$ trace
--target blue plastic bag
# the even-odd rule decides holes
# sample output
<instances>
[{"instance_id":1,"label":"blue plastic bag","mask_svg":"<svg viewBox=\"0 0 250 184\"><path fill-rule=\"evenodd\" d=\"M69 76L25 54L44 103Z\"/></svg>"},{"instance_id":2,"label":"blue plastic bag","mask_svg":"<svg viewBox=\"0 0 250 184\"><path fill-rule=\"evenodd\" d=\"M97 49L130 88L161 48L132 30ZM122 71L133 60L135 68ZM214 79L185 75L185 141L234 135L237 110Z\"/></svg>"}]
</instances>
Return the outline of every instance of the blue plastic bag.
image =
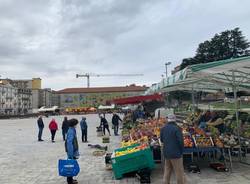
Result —
<instances>
[{"instance_id":1,"label":"blue plastic bag","mask_svg":"<svg viewBox=\"0 0 250 184\"><path fill-rule=\"evenodd\" d=\"M77 176L79 174L80 170L79 164L78 164L77 160L71 159L66 160L60 159L58 163L58 168L59 174L60 176L69 177Z\"/></svg>"}]
</instances>

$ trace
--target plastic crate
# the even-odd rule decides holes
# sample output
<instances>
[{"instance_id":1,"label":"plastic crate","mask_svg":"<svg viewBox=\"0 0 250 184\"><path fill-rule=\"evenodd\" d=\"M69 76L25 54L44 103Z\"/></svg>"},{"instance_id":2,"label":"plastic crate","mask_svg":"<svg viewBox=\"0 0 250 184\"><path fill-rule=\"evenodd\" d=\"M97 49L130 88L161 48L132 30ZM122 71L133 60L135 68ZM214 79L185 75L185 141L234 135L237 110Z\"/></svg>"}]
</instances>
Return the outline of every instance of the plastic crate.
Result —
<instances>
[{"instance_id":1,"label":"plastic crate","mask_svg":"<svg viewBox=\"0 0 250 184\"><path fill-rule=\"evenodd\" d=\"M102 139L102 143L110 143L110 137L108 136L104 136Z\"/></svg>"},{"instance_id":2,"label":"plastic crate","mask_svg":"<svg viewBox=\"0 0 250 184\"><path fill-rule=\"evenodd\" d=\"M102 137L103 136L103 132L101 131L97 131L97 137Z\"/></svg>"},{"instance_id":3,"label":"plastic crate","mask_svg":"<svg viewBox=\"0 0 250 184\"><path fill-rule=\"evenodd\" d=\"M208 147L214 147L214 145L213 141L211 137L199 137L193 136L193 139L196 147L203 148L203 147L207 148ZM208 145L200 145L199 143L199 139L202 140L203 140L209 143Z\"/></svg>"},{"instance_id":4,"label":"plastic crate","mask_svg":"<svg viewBox=\"0 0 250 184\"><path fill-rule=\"evenodd\" d=\"M138 144L136 144L131 146L130 146L118 149L117 149L113 152L111 160L112 160L112 166L114 174L116 179L121 179L123 175L124 174L136 171L147 168L149 169L153 169L155 166L151 149L149 147L143 150L132 153L125 155L117 157L115 157L115 152L119 151L123 151L127 149L128 148L132 148L138 146Z\"/></svg>"}]
</instances>

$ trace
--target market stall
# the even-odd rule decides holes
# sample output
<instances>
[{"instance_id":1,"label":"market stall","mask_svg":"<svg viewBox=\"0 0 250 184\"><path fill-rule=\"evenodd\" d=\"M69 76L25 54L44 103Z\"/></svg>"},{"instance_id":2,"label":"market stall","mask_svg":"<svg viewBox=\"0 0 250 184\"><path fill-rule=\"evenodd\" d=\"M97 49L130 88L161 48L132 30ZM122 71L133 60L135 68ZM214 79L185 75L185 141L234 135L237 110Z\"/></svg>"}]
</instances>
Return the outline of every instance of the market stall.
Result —
<instances>
[{"instance_id":1,"label":"market stall","mask_svg":"<svg viewBox=\"0 0 250 184\"><path fill-rule=\"evenodd\" d=\"M250 91L250 56L225 60L217 61L209 63L193 65L188 67L165 79L164 79L159 83L152 86L147 92L147 94L158 92L165 92L181 90L190 91L192 92L193 110L194 112L194 91L205 91L209 92L222 91L228 92L230 91L234 93L235 111L236 128L237 132L237 136L239 140L239 152L242 151L240 142L241 138L239 117L237 95L237 91L243 90ZM241 153L239 153L239 159L241 160Z\"/></svg>"},{"instance_id":2,"label":"market stall","mask_svg":"<svg viewBox=\"0 0 250 184\"><path fill-rule=\"evenodd\" d=\"M221 158L225 158L229 157L229 166L232 172L233 163L232 155L237 156L242 161L242 153L248 153L249 151L249 142L250 136L242 137L243 133L242 134L239 118L237 99L237 91L242 90L250 91L250 57L239 58L226 60L209 63L190 66L163 80L159 83L152 86L147 92L147 97L131 98L116 101L116 104L121 104L139 103L142 99L154 97L154 93L162 93L171 91L182 90L194 92L195 91L204 91L208 92L225 91L231 91L234 93L235 113L231 119L223 113L219 115L216 119L210 118L207 122L207 126L201 127L198 126L197 122L203 112L199 112L192 111L184 122L179 124L179 125L183 132L184 150L184 154L187 154L191 156L191 160L197 159L199 161L205 159L205 155L209 159L217 160L218 156ZM164 125L166 121L164 118L157 119L140 119L136 121L129 121L129 117L123 125L122 139L121 146L122 150L114 151L113 155L114 165L116 162L116 157L129 155L132 157L134 150L141 151L150 147L152 151L151 157L156 161L161 153L160 130ZM221 130L222 124L227 121L234 125L231 129ZM134 148L134 145L139 146L143 145L140 149ZM250 129L243 134L248 136ZM121 178L121 173L117 175ZM193 108L194 106L194 97L193 99ZM220 165L220 163L216 163L215 165ZM225 161L228 159L220 159ZM119 151L123 152L120 155ZM148 165L146 166L153 169Z\"/></svg>"},{"instance_id":3,"label":"market stall","mask_svg":"<svg viewBox=\"0 0 250 184\"><path fill-rule=\"evenodd\" d=\"M120 153L115 151L113 154L115 159L115 155L127 155L130 159L130 153L133 153L134 150L130 150L130 148L134 148L134 145L144 145L147 149L151 148L152 152L152 156L155 162L163 161L162 152L161 154L162 146L160 140L160 129L164 126L166 122L166 118L162 118L158 119L151 119L145 120L141 119L134 123L132 121L128 121L124 124L122 134L121 149L117 149L123 152ZM213 161L217 161L217 156L225 157L225 147L227 143L224 141L224 137L221 137L219 133L214 129L210 128L205 130L198 128L193 124L184 123L186 124L179 124L180 128L182 129L184 145L184 155L190 155L192 162L194 158L199 162L204 160L206 155L209 160L209 164ZM118 173L118 179L122 175ZM232 165L230 161L230 169Z\"/></svg>"}]
</instances>

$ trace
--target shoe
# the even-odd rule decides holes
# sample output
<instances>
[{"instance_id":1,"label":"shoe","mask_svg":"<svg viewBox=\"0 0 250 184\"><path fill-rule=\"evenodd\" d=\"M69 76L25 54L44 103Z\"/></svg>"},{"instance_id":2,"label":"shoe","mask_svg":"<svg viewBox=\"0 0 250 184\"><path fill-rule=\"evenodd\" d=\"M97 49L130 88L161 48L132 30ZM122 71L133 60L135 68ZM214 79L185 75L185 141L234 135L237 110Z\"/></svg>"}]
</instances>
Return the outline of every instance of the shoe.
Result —
<instances>
[{"instance_id":1,"label":"shoe","mask_svg":"<svg viewBox=\"0 0 250 184\"><path fill-rule=\"evenodd\" d=\"M45 141L41 139L37 141L41 142L43 141Z\"/></svg>"},{"instance_id":2,"label":"shoe","mask_svg":"<svg viewBox=\"0 0 250 184\"><path fill-rule=\"evenodd\" d=\"M78 184L78 181L76 180L71 181L73 182L68 182L68 184Z\"/></svg>"},{"instance_id":3,"label":"shoe","mask_svg":"<svg viewBox=\"0 0 250 184\"><path fill-rule=\"evenodd\" d=\"M53 143L55 143L54 139L52 142Z\"/></svg>"}]
</instances>

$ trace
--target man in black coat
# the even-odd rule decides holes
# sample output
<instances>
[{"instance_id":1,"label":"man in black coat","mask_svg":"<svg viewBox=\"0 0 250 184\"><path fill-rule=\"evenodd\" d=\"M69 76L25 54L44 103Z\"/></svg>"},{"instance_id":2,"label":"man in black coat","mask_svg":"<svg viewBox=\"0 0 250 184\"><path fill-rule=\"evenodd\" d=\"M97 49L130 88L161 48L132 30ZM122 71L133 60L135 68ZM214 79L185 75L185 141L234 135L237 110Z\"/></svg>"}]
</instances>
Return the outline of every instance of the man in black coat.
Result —
<instances>
[{"instance_id":1,"label":"man in black coat","mask_svg":"<svg viewBox=\"0 0 250 184\"><path fill-rule=\"evenodd\" d=\"M64 120L62 124L62 131L63 139L65 142L65 138L69 128L69 125L67 117L64 117Z\"/></svg>"},{"instance_id":2,"label":"man in black coat","mask_svg":"<svg viewBox=\"0 0 250 184\"><path fill-rule=\"evenodd\" d=\"M44 122L43 124L42 116L39 116L38 121L37 119L37 123L39 130L38 137L38 141L44 141L42 139L42 135L44 127Z\"/></svg>"},{"instance_id":3,"label":"man in black coat","mask_svg":"<svg viewBox=\"0 0 250 184\"><path fill-rule=\"evenodd\" d=\"M114 129L114 135L117 136L118 136L119 122L120 120L122 122L121 118L115 113L113 113L112 122Z\"/></svg>"},{"instance_id":4,"label":"man in black coat","mask_svg":"<svg viewBox=\"0 0 250 184\"><path fill-rule=\"evenodd\" d=\"M107 120L104 116L100 116L101 120L101 125L100 125L103 129L103 133L105 136L105 130L106 128L109 134L110 136L111 134L110 135L109 125Z\"/></svg>"}]
</instances>

